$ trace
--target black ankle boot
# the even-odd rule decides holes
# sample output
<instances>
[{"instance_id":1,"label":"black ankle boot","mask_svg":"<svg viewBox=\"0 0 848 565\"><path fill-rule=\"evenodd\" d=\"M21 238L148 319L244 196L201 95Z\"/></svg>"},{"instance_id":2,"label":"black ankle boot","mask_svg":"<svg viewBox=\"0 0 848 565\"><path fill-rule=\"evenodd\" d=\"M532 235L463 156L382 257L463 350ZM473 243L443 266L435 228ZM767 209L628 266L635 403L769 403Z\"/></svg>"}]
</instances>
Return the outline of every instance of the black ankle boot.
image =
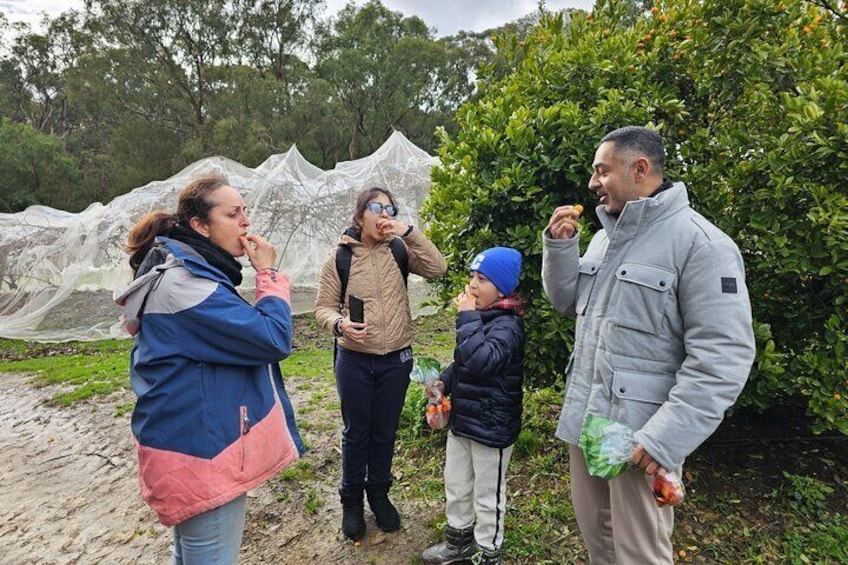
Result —
<instances>
[{"instance_id":1,"label":"black ankle boot","mask_svg":"<svg viewBox=\"0 0 848 565\"><path fill-rule=\"evenodd\" d=\"M379 528L385 532L389 532L396 531L400 526L400 517L396 509L387 496L391 484L379 486L367 486L366 491L369 505L375 516L376 522Z\"/></svg>"},{"instance_id":2,"label":"black ankle boot","mask_svg":"<svg viewBox=\"0 0 848 565\"><path fill-rule=\"evenodd\" d=\"M363 490L359 489L348 493L339 490L343 512L342 523L342 531L344 536L354 541L359 541L364 537L366 530L366 526L364 518L364 513Z\"/></svg>"}]
</instances>

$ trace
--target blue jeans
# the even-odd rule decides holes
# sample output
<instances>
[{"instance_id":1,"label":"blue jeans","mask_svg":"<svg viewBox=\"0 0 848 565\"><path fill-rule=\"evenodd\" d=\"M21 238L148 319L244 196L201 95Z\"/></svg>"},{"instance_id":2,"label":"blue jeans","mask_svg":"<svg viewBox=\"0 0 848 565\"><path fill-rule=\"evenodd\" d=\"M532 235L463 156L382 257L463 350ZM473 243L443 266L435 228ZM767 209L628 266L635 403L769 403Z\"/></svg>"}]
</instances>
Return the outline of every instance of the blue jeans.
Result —
<instances>
[{"instance_id":1,"label":"blue jeans","mask_svg":"<svg viewBox=\"0 0 848 565\"><path fill-rule=\"evenodd\" d=\"M336 381L344 425L342 444L342 474L341 489L344 494L355 494L367 486L382 487L392 484L391 469L395 440L413 363L411 347L383 355L365 354L338 347L335 367Z\"/></svg>"},{"instance_id":2,"label":"blue jeans","mask_svg":"<svg viewBox=\"0 0 848 565\"><path fill-rule=\"evenodd\" d=\"M174 565L233 565L237 563L245 523L246 507L246 495L244 494L232 501L223 505L190 518L174 526L174 544L173 549Z\"/></svg>"}]
</instances>

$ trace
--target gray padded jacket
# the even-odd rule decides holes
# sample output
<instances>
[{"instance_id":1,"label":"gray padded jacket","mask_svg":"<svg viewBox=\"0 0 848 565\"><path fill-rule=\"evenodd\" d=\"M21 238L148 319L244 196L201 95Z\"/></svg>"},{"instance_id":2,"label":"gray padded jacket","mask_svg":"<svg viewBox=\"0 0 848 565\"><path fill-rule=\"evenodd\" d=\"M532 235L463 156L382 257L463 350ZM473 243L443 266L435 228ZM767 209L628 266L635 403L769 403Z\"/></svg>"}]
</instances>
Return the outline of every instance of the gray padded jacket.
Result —
<instances>
[{"instance_id":1,"label":"gray padded jacket","mask_svg":"<svg viewBox=\"0 0 848 565\"><path fill-rule=\"evenodd\" d=\"M579 257L578 238L555 240L545 230L542 272L544 289L557 311L577 317L574 348L567 367L565 396L556 436L576 446L588 412L615 420L636 431L636 439L665 469L679 469L685 458L715 431L747 380L755 353L751 312L742 259L734 241L690 207L685 186L679 182L655 196L628 202L617 219L599 206L596 211L604 229L595 234L583 257Z\"/></svg>"}]
</instances>

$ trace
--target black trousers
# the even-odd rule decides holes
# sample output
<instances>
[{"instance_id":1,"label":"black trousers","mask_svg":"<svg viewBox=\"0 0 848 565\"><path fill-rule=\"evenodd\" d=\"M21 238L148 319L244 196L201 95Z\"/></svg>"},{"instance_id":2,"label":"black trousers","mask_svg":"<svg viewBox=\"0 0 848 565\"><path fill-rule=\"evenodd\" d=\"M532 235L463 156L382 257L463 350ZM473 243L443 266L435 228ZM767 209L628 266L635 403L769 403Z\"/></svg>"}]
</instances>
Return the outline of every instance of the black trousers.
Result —
<instances>
[{"instance_id":1,"label":"black trousers","mask_svg":"<svg viewBox=\"0 0 848 565\"><path fill-rule=\"evenodd\" d=\"M396 434L413 363L411 348L406 348L384 355L367 354L353 351L337 346L335 369L336 381L344 424L342 446L342 471L341 488L343 493L350 494L360 491L367 486L386 486L392 483L391 468Z\"/></svg>"}]
</instances>

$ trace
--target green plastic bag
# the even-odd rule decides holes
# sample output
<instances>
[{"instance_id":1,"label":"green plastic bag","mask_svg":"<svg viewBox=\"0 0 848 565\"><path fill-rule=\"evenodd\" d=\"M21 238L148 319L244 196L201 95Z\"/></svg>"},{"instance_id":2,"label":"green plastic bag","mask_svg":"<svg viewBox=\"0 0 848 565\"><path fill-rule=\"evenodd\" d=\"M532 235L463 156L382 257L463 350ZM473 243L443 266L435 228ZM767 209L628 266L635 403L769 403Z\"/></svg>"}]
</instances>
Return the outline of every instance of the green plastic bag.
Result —
<instances>
[{"instance_id":1,"label":"green plastic bag","mask_svg":"<svg viewBox=\"0 0 848 565\"><path fill-rule=\"evenodd\" d=\"M632 430L607 418L594 415L590 413L587 417L582 430L580 440L580 446L583 450L585 462L590 475L606 479L612 479L624 471L630 463L630 455L636 446Z\"/></svg>"}]
</instances>

